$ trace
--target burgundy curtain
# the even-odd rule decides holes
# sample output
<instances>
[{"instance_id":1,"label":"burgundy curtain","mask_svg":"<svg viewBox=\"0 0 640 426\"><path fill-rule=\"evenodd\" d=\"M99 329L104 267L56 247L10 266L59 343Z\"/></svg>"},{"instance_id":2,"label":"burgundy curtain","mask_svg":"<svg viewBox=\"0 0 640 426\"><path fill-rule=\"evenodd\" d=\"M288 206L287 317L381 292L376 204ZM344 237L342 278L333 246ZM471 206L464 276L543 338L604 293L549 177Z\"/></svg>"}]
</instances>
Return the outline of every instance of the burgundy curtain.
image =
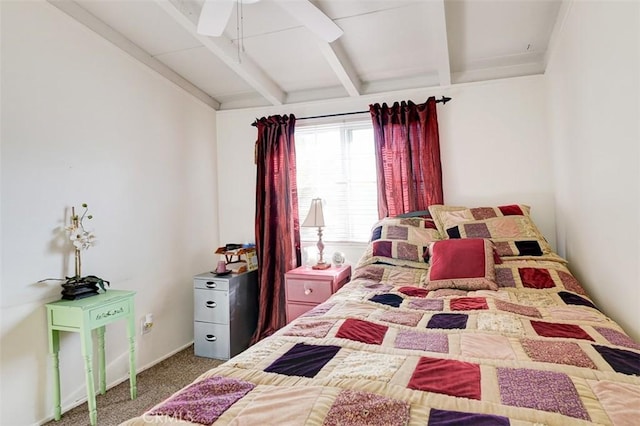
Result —
<instances>
[{"instance_id":1,"label":"burgundy curtain","mask_svg":"<svg viewBox=\"0 0 640 426\"><path fill-rule=\"evenodd\" d=\"M393 216L410 211L426 210L430 204L443 204L442 177L438 128L435 97L430 97L425 103L417 105L410 101L400 103L396 102L389 108L386 103L381 106L378 104L370 105L370 111L373 123L378 183L378 209L380 218Z\"/></svg>"},{"instance_id":2,"label":"burgundy curtain","mask_svg":"<svg viewBox=\"0 0 640 426\"><path fill-rule=\"evenodd\" d=\"M300 237L296 175L295 146L294 135L295 119L294 115L284 116L277 115L257 120L258 135L256 145L256 160L257 166L255 226L256 246L259 269L259 312L257 329L251 341L255 342L273 333L286 324L285 313L284 273L301 265Z\"/></svg>"}]
</instances>

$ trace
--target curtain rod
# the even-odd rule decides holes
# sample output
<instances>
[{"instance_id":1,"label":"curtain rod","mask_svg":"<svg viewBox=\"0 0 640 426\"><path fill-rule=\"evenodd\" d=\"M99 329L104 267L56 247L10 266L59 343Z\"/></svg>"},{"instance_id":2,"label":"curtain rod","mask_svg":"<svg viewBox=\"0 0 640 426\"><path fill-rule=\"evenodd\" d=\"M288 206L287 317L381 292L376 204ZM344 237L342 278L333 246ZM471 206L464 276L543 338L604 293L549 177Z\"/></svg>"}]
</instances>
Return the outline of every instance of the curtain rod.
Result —
<instances>
[{"instance_id":1,"label":"curtain rod","mask_svg":"<svg viewBox=\"0 0 640 426\"><path fill-rule=\"evenodd\" d=\"M341 116L361 114L367 113L371 112L368 110L364 110L362 111L348 112L322 115L303 117L296 117L296 121L299 120L322 118ZM450 97L442 96L441 99L436 100L435 102L445 104L453 99ZM257 120L252 123L252 127L257 125Z\"/></svg>"}]
</instances>

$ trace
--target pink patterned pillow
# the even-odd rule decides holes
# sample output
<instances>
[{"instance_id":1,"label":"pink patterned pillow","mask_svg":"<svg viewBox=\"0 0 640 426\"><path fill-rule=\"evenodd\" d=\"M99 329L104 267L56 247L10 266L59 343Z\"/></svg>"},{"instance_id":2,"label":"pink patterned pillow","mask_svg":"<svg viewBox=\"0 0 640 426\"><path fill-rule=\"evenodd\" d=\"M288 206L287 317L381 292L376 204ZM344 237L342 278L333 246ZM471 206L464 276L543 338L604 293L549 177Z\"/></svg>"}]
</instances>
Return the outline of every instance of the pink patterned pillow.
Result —
<instances>
[{"instance_id":1,"label":"pink patterned pillow","mask_svg":"<svg viewBox=\"0 0 640 426\"><path fill-rule=\"evenodd\" d=\"M427 290L435 290L444 288L466 290L498 290L498 286L495 281L494 256L492 241L485 239L453 239L434 242L429 246L430 258L430 266L427 276Z\"/></svg>"}]
</instances>

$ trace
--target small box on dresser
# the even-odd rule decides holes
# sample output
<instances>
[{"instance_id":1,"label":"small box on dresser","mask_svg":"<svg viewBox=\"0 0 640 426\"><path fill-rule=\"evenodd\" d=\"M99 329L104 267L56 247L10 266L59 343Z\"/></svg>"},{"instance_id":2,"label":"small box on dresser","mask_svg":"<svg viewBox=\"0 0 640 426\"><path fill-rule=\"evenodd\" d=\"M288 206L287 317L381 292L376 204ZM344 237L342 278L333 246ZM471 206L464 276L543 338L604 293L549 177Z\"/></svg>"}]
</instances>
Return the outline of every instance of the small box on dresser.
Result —
<instances>
[{"instance_id":1,"label":"small box on dresser","mask_svg":"<svg viewBox=\"0 0 640 426\"><path fill-rule=\"evenodd\" d=\"M258 313L258 297L257 270L249 272L219 276L209 272L194 276L194 353L198 356L227 360L249 347L250 340L256 328Z\"/></svg>"},{"instance_id":2,"label":"small box on dresser","mask_svg":"<svg viewBox=\"0 0 640 426\"><path fill-rule=\"evenodd\" d=\"M286 319L288 323L326 300L351 279L351 265L343 265L339 267L333 267L323 270L315 270L310 267L302 266L289 271L285 275L286 311Z\"/></svg>"}]
</instances>

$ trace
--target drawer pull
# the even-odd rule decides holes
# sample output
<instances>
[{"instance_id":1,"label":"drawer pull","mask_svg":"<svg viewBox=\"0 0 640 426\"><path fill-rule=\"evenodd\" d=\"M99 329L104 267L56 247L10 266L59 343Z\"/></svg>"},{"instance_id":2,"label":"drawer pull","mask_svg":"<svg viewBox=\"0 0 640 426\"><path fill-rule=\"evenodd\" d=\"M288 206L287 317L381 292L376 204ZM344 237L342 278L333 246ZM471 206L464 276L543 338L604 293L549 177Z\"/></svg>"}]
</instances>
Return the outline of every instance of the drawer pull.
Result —
<instances>
[{"instance_id":1,"label":"drawer pull","mask_svg":"<svg viewBox=\"0 0 640 426\"><path fill-rule=\"evenodd\" d=\"M214 335L209 334L205 336L205 339L210 342L213 342L217 340L216 336Z\"/></svg>"},{"instance_id":2,"label":"drawer pull","mask_svg":"<svg viewBox=\"0 0 640 426\"><path fill-rule=\"evenodd\" d=\"M313 290L311 289L305 289L304 293L305 295L309 295L311 294Z\"/></svg>"},{"instance_id":3,"label":"drawer pull","mask_svg":"<svg viewBox=\"0 0 640 426\"><path fill-rule=\"evenodd\" d=\"M206 287L209 288L216 288L216 283L211 281L207 281L206 283Z\"/></svg>"},{"instance_id":4,"label":"drawer pull","mask_svg":"<svg viewBox=\"0 0 640 426\"><path fill-rule=\"evenodd\" d=\"M210 308L215 308L216 306L216 302L214 301L207 301L206 304L207 307Z\"/></svg>"}]
</instances>

